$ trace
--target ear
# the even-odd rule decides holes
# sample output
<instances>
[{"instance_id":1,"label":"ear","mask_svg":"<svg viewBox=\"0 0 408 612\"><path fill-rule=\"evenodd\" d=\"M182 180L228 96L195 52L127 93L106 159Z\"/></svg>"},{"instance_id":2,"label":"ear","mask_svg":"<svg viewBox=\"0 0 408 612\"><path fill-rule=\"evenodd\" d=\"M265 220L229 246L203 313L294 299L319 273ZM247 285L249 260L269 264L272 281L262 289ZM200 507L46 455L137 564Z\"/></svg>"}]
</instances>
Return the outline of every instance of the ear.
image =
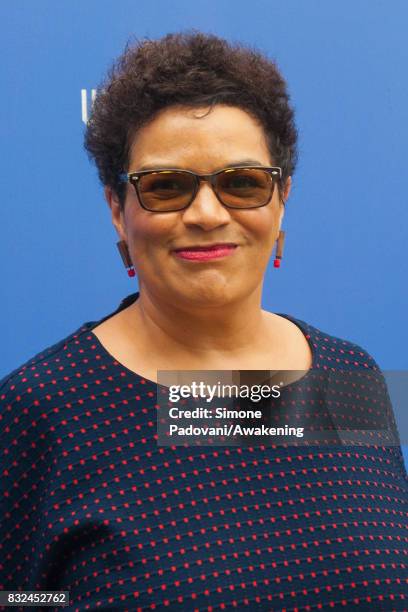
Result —
<instances>
[{"instance_id":1,"label":"ear","mask_svg":"<svg viewBox=\"0 0 408 612\"><path fill-rule=\"evenodd\" d=\"M122 240L126 240L126 235L124 217L123 211L121 209L118 197L114 191L110 186L105 186L104 189L105 198L111 210L112 223L115 227L119 237Z\"/></svg>"},{"instance_id":2,"label":"ear","mask_svg":"<svg viewBox=\"0 0 408 612\"><path fill-rule=\"evenodd\" d=\"M292 185L292 178L293 177L289 176L286 181L285 188L284 187L283 197L285 203L289 197Z\"/></svg>"},{"instance_id":3,"label":"ear","mask_svg":"<svg viewBox=\"0 0 408 612\"><path fill-rule=\"evenodd\" d=\"M289 196L291 189L292 184L292 180L291 176L289 176L286 181L286 183L283 192L282 198L280 201L280 208L279 225L279 229L280 229L283 218L285 211L285 204Z\"/></svg>"}]
</instances>

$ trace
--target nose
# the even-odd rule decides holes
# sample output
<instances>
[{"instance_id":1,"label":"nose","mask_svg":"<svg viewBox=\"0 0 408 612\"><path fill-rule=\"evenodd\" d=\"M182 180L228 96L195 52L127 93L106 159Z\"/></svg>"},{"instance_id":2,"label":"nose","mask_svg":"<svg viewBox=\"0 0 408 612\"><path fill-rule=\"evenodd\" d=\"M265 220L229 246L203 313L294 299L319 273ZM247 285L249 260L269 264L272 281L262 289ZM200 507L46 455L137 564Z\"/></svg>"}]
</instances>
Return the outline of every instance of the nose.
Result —
<instances>
[{"instance_id":1,"label":"nose","mask_svg":"<svg viewBox=\"0 0 408 612\"><path fill-rule=\"evenodd\" d=\"M216 196L210 184L206 181L200 181L200 185L197 193L193 201L188 208L183 211L183 221L185 225L193 225L198 226L205 230L211 230L220 226L228 224L231 220L231 216L229 210L223 206Z\"/></svg>"}]
</instances>

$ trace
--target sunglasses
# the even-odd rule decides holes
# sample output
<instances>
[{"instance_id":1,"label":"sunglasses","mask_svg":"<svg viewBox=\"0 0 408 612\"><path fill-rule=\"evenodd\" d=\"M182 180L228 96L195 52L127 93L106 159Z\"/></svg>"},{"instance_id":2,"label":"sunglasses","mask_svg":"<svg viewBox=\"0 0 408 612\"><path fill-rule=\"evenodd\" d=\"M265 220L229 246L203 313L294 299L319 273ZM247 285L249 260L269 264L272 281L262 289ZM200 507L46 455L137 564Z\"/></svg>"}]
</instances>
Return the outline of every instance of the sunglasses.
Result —
<instances>
[{"instance_id":1,"label":"sunglasses","mask_svg":"<svg viewBox=\"0 0 408 612\"><path fill-rule=\"evenodd\" d=\"M193 201L199 189L201 181L208 181L211 185L216 197L225 207L233 209L249 209L262 207L269 203L273 194L275 182L282 177L282 169L278 167L248 166L226 168L210 174L198 174L188 170L170 169L161 169L149 170L120 174L119 181L131 183L134 187L141 206L146 210L153 212L172 212L186 209Z\"/></svg>"}]
</instances>

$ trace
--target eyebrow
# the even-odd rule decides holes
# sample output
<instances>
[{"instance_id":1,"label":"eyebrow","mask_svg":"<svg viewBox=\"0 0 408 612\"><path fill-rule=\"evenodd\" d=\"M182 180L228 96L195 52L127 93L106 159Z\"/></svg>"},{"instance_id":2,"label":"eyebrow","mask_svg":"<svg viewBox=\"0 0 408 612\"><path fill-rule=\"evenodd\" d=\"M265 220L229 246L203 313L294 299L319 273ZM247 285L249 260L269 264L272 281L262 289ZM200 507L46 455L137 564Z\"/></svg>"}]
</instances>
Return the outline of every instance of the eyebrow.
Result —
<instances>
[{"instance_id":1,"label":"eyebrow","mask_svg":"<svg viewBox=\"0 0 408 612\"><path fill-rule=\"evenodd\" d=\"M263 166L265 165L258 160L250 159L246 159L227 164L220 167L213 171L216 172L224 168L234 167L246 165ZM143 165L138 168L138 171L150 170L163 169L177 169L184 170L187 168L176 165L172 165L164 163L160 165L158 164L153 165L149 164Z\"/></svg>"}]
</instances>

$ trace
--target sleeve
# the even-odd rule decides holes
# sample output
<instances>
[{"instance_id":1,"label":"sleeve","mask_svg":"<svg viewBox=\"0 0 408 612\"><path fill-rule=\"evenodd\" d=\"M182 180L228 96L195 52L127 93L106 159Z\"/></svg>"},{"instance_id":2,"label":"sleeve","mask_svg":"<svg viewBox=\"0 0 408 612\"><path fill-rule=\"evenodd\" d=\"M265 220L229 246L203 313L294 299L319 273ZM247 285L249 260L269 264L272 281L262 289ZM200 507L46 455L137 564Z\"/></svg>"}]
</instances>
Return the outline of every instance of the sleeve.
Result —
<instances>
[{"instance_id":1,"label":"sleeve","mask_svg":"<svg viewBox=\"0 0 408 612\"><path fill-rule=\"evenodd\" d=\"M0 381L0 471L1 477L0 496L0 590L37 590L38 570L41 556L40 539L44 521L43 504L47 497L51 470L50 441L43 423L48 419L37 398L34 383L25 377L24 370L17 373L13 373Z\"/></svg>"}]
</instances>

